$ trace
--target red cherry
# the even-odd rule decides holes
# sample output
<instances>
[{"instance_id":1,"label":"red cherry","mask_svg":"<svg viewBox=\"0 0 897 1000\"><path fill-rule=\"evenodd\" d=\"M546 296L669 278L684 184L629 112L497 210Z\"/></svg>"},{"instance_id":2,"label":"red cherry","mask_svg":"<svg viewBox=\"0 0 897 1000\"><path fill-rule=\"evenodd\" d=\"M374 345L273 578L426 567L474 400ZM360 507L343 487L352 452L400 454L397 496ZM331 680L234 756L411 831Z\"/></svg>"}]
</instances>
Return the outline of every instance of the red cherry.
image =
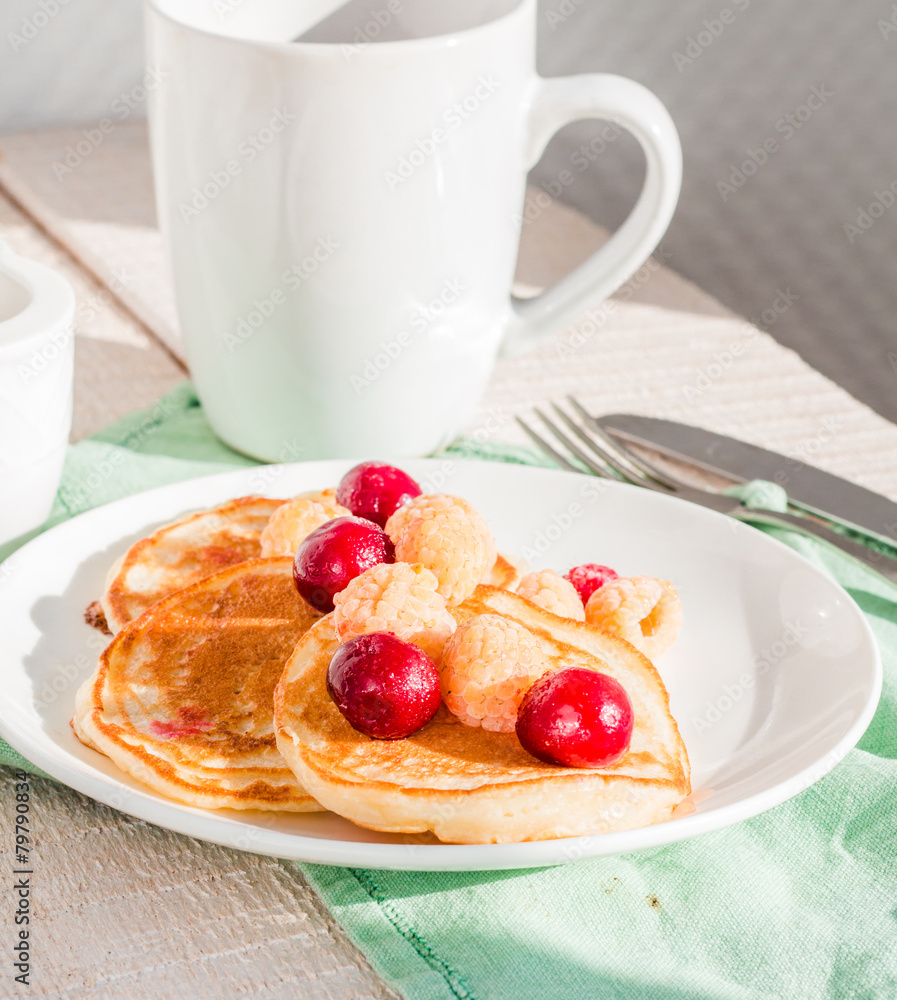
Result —
<instances>
[{"instance_id":1,"label":"red cherry","mask_svg":"<svg viewBox=\"0 0 897 1000\"><path fill-rule=\"evenodd\" d=\"M437 667L421 649L388 633L370 633L352 639L340 646L330 661L326 679L328 691L339 710L353 728L372 738L391 740L410 736L431 721L441 704L440 678Z\"/></svg>"},{"instance_id":2,"label":"red cherry","mask_svg":"<svg viewBox=\"0 0 897 1000\"><path fill-rule=\"evenodd\" d=\"M377 462L365 462L356 466L346 473L340 482L336 494L337 502L351 511L354 515L365 518L383 527L390 516L399 508L422 492L418 483L401 470L390 465Z\"/></svg>"},{"instance_id":3,"label":"red cherry","mask_svg":"<svg viewBox=\"0 0 897 1000\"><path fill-rule=\"evenodd\" d=\"M313 531L299 545L294 559L293 574L294 583L300 595L317 610L327 613L334 610L333 597L347 586L349 582L369 567L382 563L392 563L396 560L393 543L381 528L369 521L356 517L344 516L329 521Z\"/></svg>"},{"instance_id":4,"label":"red cherry","mask_svg":"<svg viewBox=\"0 0 897 1000\"><path fill-rule=\"evenodd\" d=\"M525 695L518 710L516 730L519 741L527 751L544 762L574 767L601 768L617 761L629 748L634 722L632 704L624 688L613 678L607 674L581 667L569 667L541 676Z\"/></svg>"},{"instance_id":5,"label":"red cherry","mask_svg":"<svg viewBox=\"0 0 897 1000\"><path fill-rule=\"evenodd\" d=\"M608 582L618 578L617 572L611 568L600 564L583 564L571 569L564 577L571 582L579 594L584 605L587 603L592 593Z\"/></svg>"}]
</instances>

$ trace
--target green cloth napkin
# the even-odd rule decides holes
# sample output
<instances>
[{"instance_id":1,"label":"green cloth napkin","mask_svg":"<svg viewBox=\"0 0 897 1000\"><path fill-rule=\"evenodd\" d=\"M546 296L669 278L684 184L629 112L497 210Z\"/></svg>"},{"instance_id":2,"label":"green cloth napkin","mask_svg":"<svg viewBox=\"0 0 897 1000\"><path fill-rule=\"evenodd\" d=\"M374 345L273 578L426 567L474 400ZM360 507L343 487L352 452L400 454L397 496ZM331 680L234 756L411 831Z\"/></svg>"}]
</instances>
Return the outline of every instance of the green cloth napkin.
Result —
<instances>
[{"instance_id":1,"label":"green cloth napkin","mask_svg":"<svg viewBox=\"0 0 897 1000\"><path fill-rule=\"evenodd\" d=\"M897 995L897 589L833 550L794 535L769 530L825 568L845 586L868 617L884 655L885 683L879 710L861 742L829 775L794 799L754 819L668 847L547 869L489 873L410 873L301 865L302 870L379 974L409 1000L579 1000L822 1000L893 1000ZM138 490L251 463L222 445L212 434L190 385L183 385L150 410L132 415L101 434L71 447L52 523ZM536 457L520 449L463 440L451 449L455 455L540 464ZM35 769L1 743L0 763Z\"/></svg>"}]
</instances>

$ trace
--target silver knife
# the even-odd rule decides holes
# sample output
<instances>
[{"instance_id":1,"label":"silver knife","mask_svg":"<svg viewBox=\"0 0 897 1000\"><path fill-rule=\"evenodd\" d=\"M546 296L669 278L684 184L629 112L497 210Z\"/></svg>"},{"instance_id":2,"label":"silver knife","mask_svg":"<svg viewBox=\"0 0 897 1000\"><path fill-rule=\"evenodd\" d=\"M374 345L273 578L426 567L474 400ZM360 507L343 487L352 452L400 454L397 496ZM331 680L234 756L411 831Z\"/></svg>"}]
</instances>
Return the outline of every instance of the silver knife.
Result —
<instances>
[{"instance_id":1,"label":"silver knife","mask_svg":"<svg viewBox=\"0 0 897 1000\"><path fill-rule=\"evenodd\" d=\"M594 418L598 425L625 444L636 444L738 483L761 478L778 483L786 490L793 505L819 517L836 519L861 531L872 533L891 545L897 544L897 504L872 491L792 458L719 434L681 423L631 414L611 414Z\"/></svg>"}]
</instances>

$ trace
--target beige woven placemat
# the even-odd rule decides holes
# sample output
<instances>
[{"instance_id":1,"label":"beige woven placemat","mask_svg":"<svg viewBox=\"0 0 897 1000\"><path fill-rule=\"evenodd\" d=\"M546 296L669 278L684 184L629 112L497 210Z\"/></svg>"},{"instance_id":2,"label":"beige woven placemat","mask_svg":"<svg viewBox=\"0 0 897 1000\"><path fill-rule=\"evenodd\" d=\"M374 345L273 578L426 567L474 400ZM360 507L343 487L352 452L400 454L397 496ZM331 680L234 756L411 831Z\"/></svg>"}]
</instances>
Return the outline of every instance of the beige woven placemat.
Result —
<instances>
[{"instance_id":1,"label":"beige woven placemat","mask_svg":"<svg viewBox=\"0 0 897 1000\"><path fill-rule=\"evenodd\" d=\"M627 410L676 419L733 434L815 464L897 498L897 429L805 364L797 355L731 314L710 297L659 263L665 257L662 249L614 298L530 354L499 363L482 406L467 430L500 440L523 441L512 416L528 412L533 404L574 392L594 411ZM176 353L181 351L169 273L155 219L145 125L124 121L72 170L60 172L68 148L78 144L78 129L0 137L0 183L51 234L106 285L136 317ZM606 234L583 217L537 190L531 190L518 271L518 290L533 291L552 283L606 239ZM759 313L766 324L775 323L792 305L788 288L779 290ZM100 336L91 324L83 324L91 336Z\"/></svg>"}]
</instances>

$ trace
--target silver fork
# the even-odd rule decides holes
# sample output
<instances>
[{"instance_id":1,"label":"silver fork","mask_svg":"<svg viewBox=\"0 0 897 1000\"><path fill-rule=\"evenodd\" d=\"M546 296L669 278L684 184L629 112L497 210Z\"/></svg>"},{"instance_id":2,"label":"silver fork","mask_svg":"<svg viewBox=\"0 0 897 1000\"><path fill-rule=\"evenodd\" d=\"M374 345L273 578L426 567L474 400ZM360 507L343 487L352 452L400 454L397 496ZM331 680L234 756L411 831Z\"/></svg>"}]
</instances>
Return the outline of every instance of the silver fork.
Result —
<instances>
[{"instance_id":1,"label":"silver fork","mask_svg":"<svg viewBox=\"0 0 897 1000\"><path fill-rule=\"evenodd\" d=\"M571 455L595 476L621 481L703 506L746 522L785 528L823 541L843 552L892 583L897 583L897 565L883 555L804 516L746 506L737 498L688 484L637 455L606 434L573 397L568 397L568 402L577 419L553 403L555 418L550 417L538 407L534 409L535 414L567 452L562 452L518 416L517 421L533 442L561 468L578 473L584 471L570 460Z\"/></svg>"}]
</instances>

